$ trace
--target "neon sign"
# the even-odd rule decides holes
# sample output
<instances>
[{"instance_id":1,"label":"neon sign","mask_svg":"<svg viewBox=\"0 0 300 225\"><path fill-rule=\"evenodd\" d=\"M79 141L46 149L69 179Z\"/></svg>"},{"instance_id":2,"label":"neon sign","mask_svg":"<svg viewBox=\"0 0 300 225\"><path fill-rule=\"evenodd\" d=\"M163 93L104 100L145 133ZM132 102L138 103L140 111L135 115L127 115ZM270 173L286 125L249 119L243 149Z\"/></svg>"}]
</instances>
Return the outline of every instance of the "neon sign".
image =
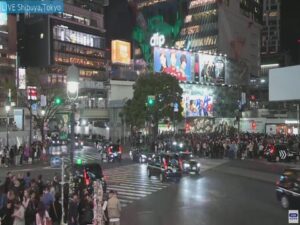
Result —
<instances>
[{"instance_id":1,"label":"neon sign","mask_svg":"<svg viewBox=\"0 0 300 225\"><path fill-rule=\"evenodd\" d=\"M165 36L159 33L154 33L150 39L150 45L153 47L157 47L155 46L159 47L163 46L165 42Z\"/></svg>"}]
</instances>

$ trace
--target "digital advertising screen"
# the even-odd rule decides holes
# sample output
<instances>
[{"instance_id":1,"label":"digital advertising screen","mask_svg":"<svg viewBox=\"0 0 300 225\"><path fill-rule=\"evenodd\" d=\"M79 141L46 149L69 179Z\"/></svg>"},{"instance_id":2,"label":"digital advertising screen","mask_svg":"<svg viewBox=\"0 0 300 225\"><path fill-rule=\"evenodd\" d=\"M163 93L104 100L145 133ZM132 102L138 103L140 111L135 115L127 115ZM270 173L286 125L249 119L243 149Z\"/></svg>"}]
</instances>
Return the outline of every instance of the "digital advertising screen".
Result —
<instances>
[{"instance_id":1,"label":"digital advertising screen","mask_svg":"<svg viewBox=\"0 0 300 225\"><path fill-rule=\"evenodd\" d=\"M223 83L225 80L225 57L221 56L212 55L204 54L196 54L195 59L195 64L194 68L195 77L196 81L197 81L205 83ZM197 80L197 76L198 78L200 80Z\"/></svg>"},{"instance_id":2,"label":"digital advertising screen","mask_svg":"<svg viewBox=\"0 0 300 225\"><path fill-rule=\"evenodd\" d=\"M192 53L186 51L182 51L180 50L163 48L155 47L154 50L154 71L158 73L165 73L175 77L180 81L193 81L192 72Z\"/></svg>"},{"instance_id":3,"label":"digital advertising screen","mask_svg":"<svg viewBox=\"0 0 300 225\"><path fill-rule=\"evenodd\" d=\"M125 64L129 65L131 61L131 44L128 42L117 40L113 40L112 43L112 52L111 57L112 63L116 63Z\"/></svg>"},{"instance_id":4,"label":"digital advertising screen","mask_svg":"<svg viewBox=\"0 0 300 225\"><path fill-rule=\"evenodd\" d=\"M208 87L199 86L186 84L182 84L180 85L183 90L182 104L183 108L184 117L212 117L213 115L214 90L212 88Z\"/></svg>"}]
</instances>

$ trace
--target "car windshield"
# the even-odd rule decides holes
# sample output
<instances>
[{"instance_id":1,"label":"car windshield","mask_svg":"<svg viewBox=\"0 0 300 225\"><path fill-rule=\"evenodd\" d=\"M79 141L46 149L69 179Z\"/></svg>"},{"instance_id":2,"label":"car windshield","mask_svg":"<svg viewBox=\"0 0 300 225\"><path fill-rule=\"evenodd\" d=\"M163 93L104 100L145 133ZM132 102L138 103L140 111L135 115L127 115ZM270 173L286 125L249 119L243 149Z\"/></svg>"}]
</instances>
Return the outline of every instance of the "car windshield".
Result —
<instances>
[{"instance_id":1,"label":"car windshield","mask_svg":"<svg viewBox=\"0 0 300 225\"><path fill-rule=\"evenodd\" d=\"M184 160L189 160L193 158L192 154L181 154L180 157Z\"/></svg>"},{"instance_id":2,"label":"car windshield","mask_svg":"<svg viewBox=\"0 0 300 225\"><path fill-rule=\"evenodd\" d=\"M89 165L76 165L74 169L75 169L75 174L76 174L82 177L83 173L84 168L87 172L90 178L95 179L99 179L103 177L102 169L100 165L96 164L91 164Z\"/></svg>"},{"instance_id":3,"label":"car windshield","mask_svg":"<svg viewBox=\"0 0 300 225\"><path fill-rule=\"evenodd\" d=\"M285 145L276 145L276 148L279 150L287 150L287 146Z\"/></svg>"},{"instance_id":4,"label":"car windshield","mask_svg":"<svg viewBox=\"0 0 300 225\"><path fill-rule=\"evenodd\" d=\"M164 155L163 157L165 158L169 166L170 165L177 165L178 163L178 156L176 155Z\"/></svg>"},{"instance_id":5,"label":"car windshield","mask_svg":"<svg viewBox=\"0 0 300 225\"><path fill-rule=\"evenodd\" d=\"M110 148L112 152L118 152L119 150L119 145L111 145Z\"/></svg>"}]
</instances>

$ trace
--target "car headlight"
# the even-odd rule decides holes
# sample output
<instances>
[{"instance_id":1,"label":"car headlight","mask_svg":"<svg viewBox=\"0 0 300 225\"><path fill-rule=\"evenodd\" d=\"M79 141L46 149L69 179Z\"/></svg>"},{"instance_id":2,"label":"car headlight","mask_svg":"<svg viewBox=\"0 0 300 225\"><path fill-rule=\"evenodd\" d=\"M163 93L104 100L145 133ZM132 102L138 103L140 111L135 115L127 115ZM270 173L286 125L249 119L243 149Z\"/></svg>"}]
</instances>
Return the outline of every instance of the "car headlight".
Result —
<instances>
[{"instance_id":1,"label":"car headlight","mask_svg":"<svg viewBox=\"0 0 300 225\"><path fill-rule=\"evenodd\" d=\"M147 158L146 155L141 155L142 158L145 159Z\"/></svg>"},{"instance_id":2,"label":"car headlight","mask_svg":"<svg viewBox=\"0 0 300 225\"><path fill-rule=\"evenodd\" d=\"M183 164L184 168L187 168L191 166L187 163L185 163Z\"/></svg>"},{"instance_id":3,"label":"car headlight","mask_svg":"<svg viewBox=\"0 0 300 225\"><path fill-rule=\"evenodd\" d=\"M197 167L200 167L202 165L199 163L197 163Z\"/></svg>"}]
</instances>

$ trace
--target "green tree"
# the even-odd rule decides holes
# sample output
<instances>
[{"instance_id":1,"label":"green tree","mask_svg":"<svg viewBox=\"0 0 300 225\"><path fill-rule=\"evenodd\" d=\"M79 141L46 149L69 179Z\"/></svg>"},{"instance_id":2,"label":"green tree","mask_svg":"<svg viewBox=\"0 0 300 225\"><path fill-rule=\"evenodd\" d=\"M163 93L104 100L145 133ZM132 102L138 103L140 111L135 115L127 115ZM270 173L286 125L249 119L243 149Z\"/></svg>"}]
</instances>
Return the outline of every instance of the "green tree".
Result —
<instances>
[{"instance_id":1,"label":"green tree","mask_svg":"<svg viewBox=\"0 0 300 225\"><path fill-rule=\"evenodd\" d=\"M32 104L35 103L38 105L40 110L33 116L33 120L36 129L40 131L42 137L42 141L44 141L44 137L45 135L44 130L44 126L45 122L49 121L55 114L57 112L65 105L63 104L55 104L55 99L59 98L62 99L67 99L66 89L63 83L50 83L48 80L48 72L46 69L36 68L28 68L26 70L27 86L33 86L37 87L38 98L36 102L31 102L27 100L27 96L26 92L21 93L20 98L20 104L26 107L30 110ZM40 107L41 104L39 96L42 95L46 96L46 106ZM44 114L41 113L43 110Z\"/></svg>"},{"instance_id":2,"label":"green tree","mask_svg":"<svg viewBox=\"0 0 300 225\"><path fill-rule=\"evenodd\" d=\"M123 113L126 123L130 125L132 129L139 129L144 127L146 122L153 124L153 134L155 138L158 128L158 122L167 119L172 121L175 114L176 116L176 120L181 121L183 108L182 110L181 102L182 90L177 79L169 75L165 74L152 74L140 75L134 86L134 94L132 99L128 100L124 108ZM155 96L154 104L147 105L148 96ZM178 103L178 112L174 113L174 103Z\"/></svg>"}]
</instances>

